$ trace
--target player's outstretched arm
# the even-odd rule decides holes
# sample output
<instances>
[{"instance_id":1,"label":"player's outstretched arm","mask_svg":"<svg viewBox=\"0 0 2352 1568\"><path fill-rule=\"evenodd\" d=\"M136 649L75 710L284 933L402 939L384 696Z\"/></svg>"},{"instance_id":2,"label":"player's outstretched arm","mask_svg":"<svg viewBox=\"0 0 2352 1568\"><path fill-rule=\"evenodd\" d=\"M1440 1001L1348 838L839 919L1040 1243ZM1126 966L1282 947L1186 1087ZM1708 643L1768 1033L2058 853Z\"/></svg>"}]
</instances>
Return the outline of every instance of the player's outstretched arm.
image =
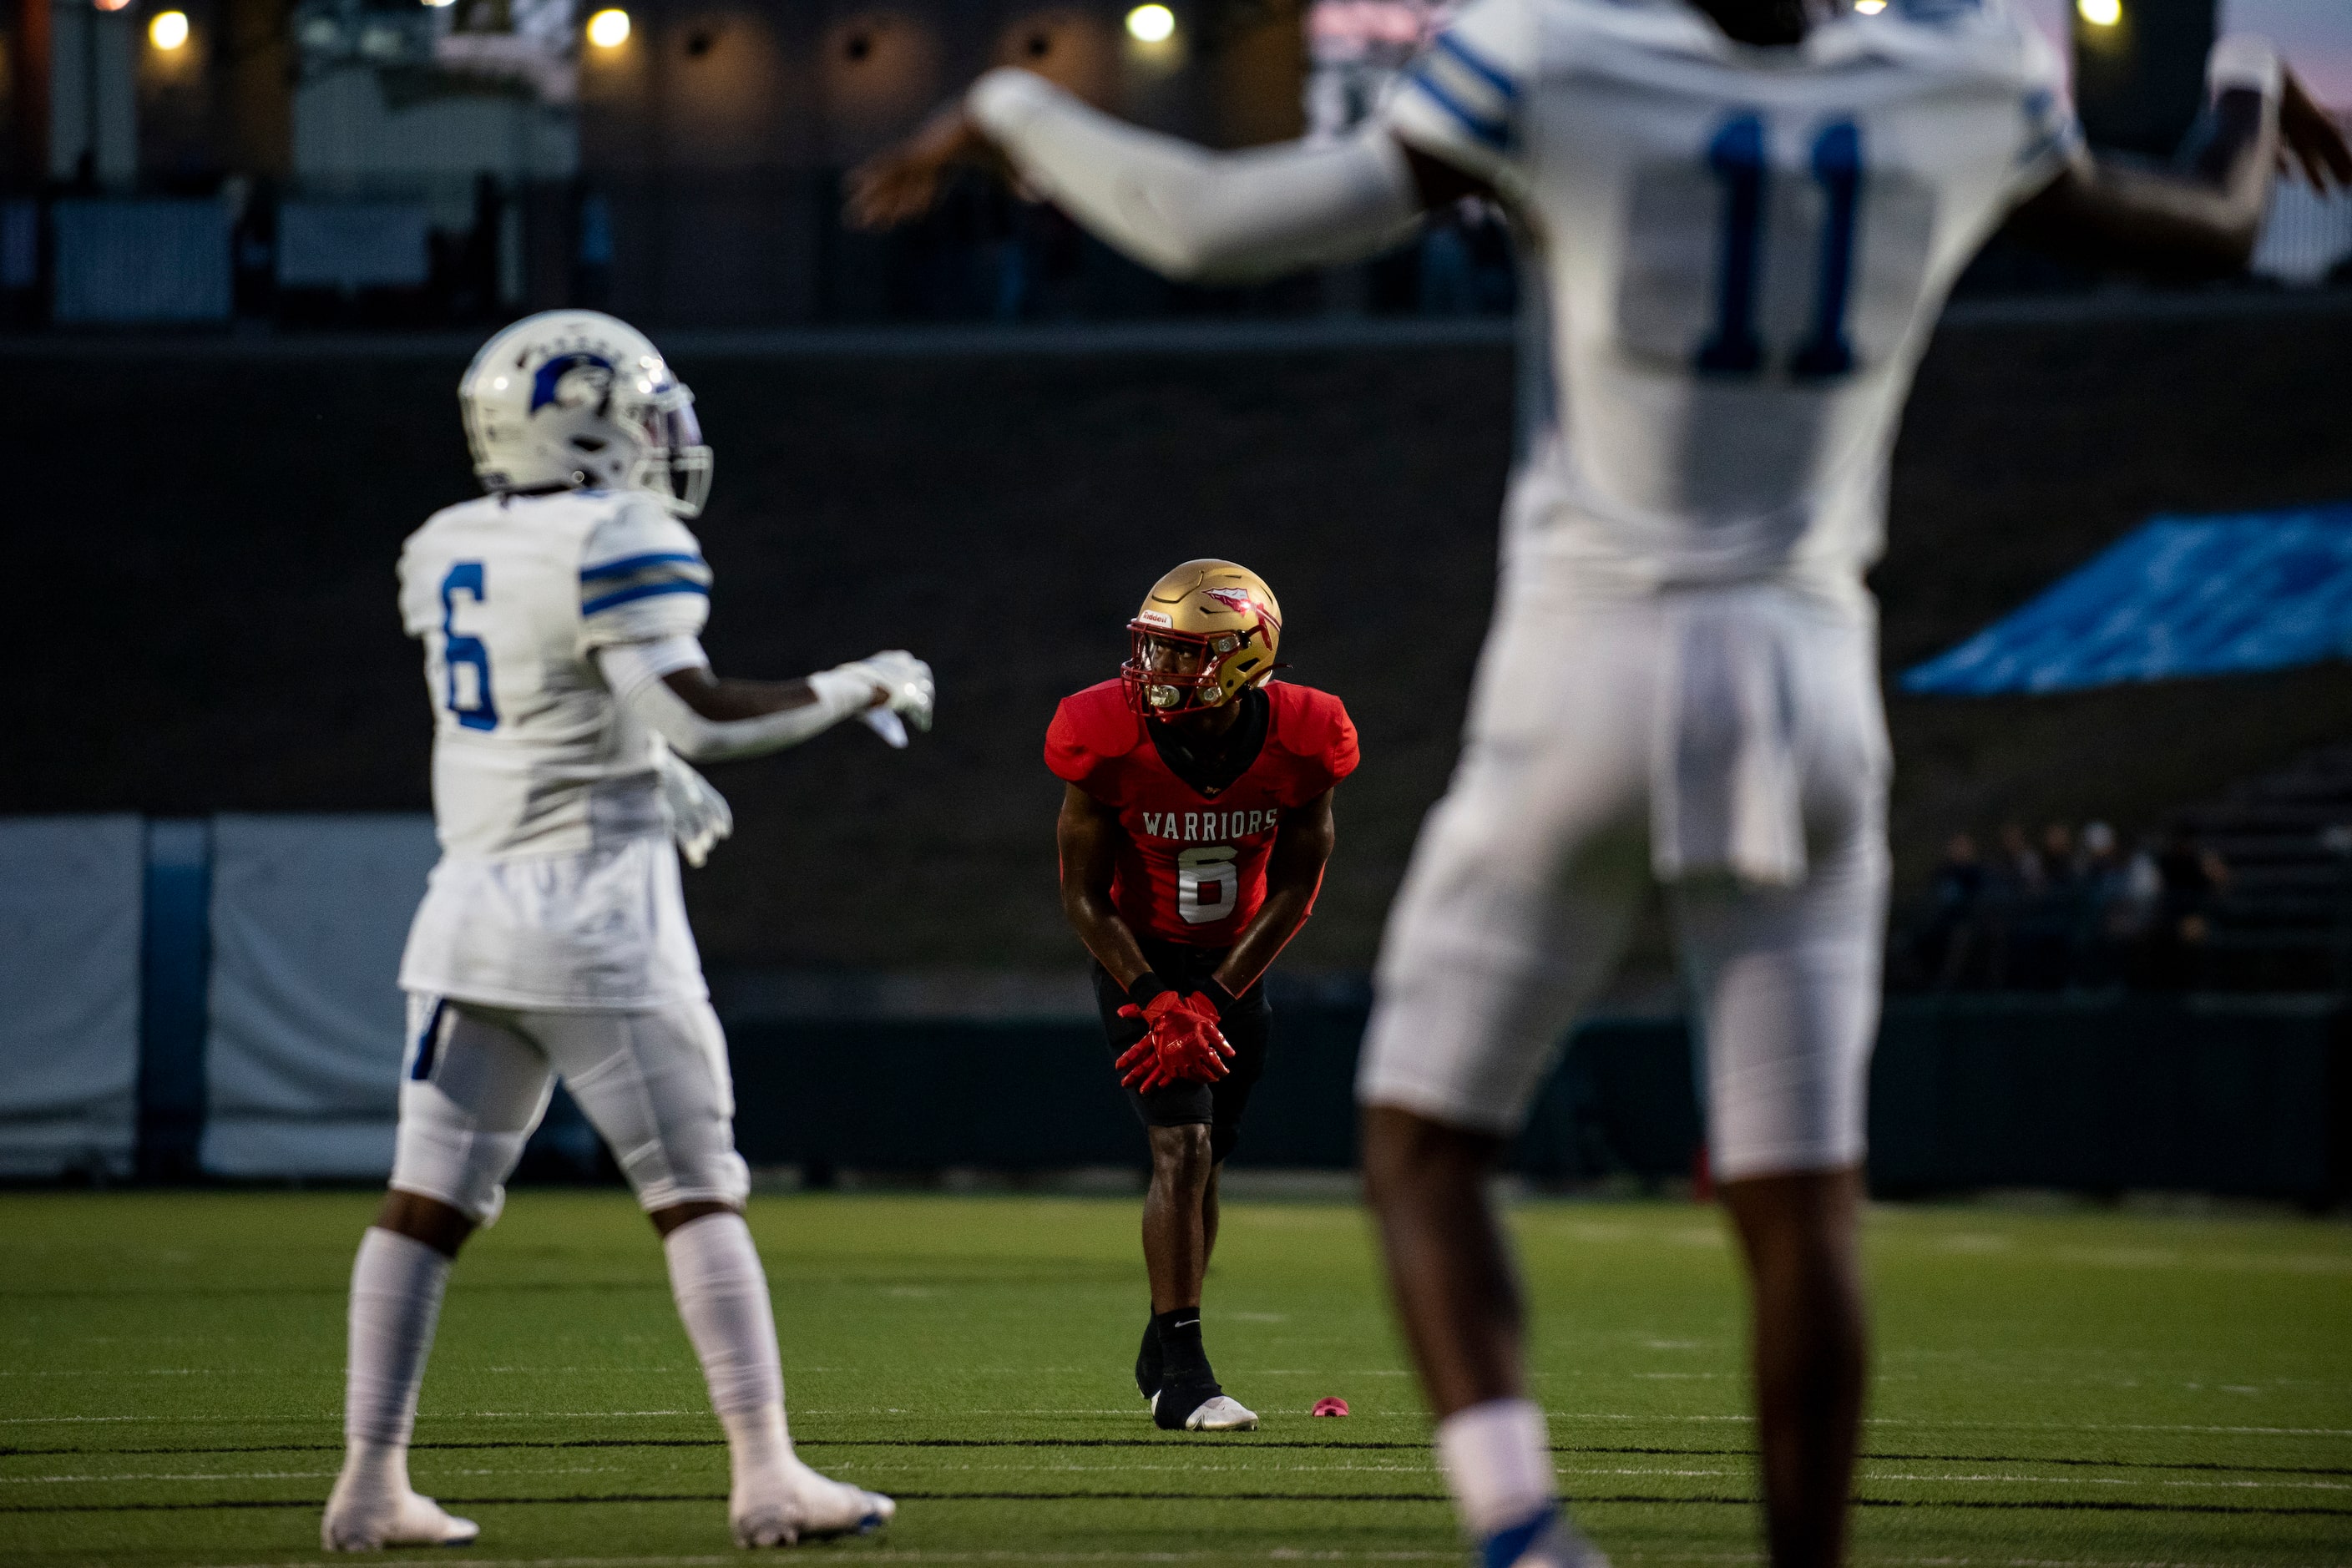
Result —
<instances>
[{"instance_id":1,"label":"player's outstretched arm","mask_svg":"<svg viewBox=\"0 0 2352 1568\"><path fill-rule=\"evenodd\" d=\"M2208 136L2189 168L2179 172L2148 170L2079 154L2051 184L2017 208L2009 230L2021 244L2088 265L2185 279L2225 276L2242 269L2252 251L2269 197L2273 171L2292 154L2315 189L2352 183L2352 154L2341 133L2263 40L2232 36L2216 45L2208 73L2214 95Z\"/></svg>"},{"instance_id":2,"label":"player's outstretched arm","mask_svg":"<svg viewBox=\"0 0 2352 1568\"><path fill-rule=\"evenodd\" d=\"M1236 940L1213 978L1224 995L1211 995L1221 1006L1255 984L1307 921L1337 842L1332 790L1284 812L1267 865L1267 890L1262 906Z\"/></svg>"},{"instance_id":3,"label":"player's outstretched arm","mask_svg":"<svg viewBox=\"0 0 2352 1568\"><path fill-rule=\"evenodd\" d=\"M617 644L599 650L599 664L608 684L621 702L686 759L698 763L759 755L801 743L846 718L875 709L889 709L919 729L929 729L935 695L929 667L902 650L891 650L795 680L761 681L716 678L704 662L674 663L678 655L665 645Z\"/></svg>"},{"instance_id":4,"label":"player's outstretched arm","mask_svg":"<svg viewBox=\"0 0 2352 1568\"><path fill-rule=\"evenodd\" d=\"M945 171L956 164L1002 161L1030 191L1050 200L1108 243L1171 279L1199 281L1240 281L1369 257L1406 237L1427 205L1413 154L1381 128L1328 144L1293 142L1222 154L1116 120L1033 73L1008 68L992 72L905 143L871 160L850 175L847 217L855 226L882 229L920 216L934 201Z\"/></svg>"}]
</instances>

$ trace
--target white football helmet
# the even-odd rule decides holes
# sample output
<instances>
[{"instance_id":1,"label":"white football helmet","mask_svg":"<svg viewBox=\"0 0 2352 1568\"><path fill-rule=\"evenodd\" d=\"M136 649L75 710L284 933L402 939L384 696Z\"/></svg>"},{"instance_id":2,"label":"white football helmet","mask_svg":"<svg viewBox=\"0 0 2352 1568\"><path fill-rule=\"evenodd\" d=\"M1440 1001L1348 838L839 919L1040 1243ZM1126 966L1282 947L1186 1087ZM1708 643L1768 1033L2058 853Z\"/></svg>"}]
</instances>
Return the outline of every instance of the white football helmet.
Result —
<instances>
[{"instance_id":1,"label":"white football helmet","mask_svg":"<svg viewBox=\"0 0 2352 1568\"><path fill-rule=\"evenodd\" d=\"M562 488L630 489L649 492L675 515L692 519L706 500L712 469L712 450L703 444L690 391L672 376L658 351L645 335L611 315L587 310L553 310L532 315L504 329L483 345L461 381L458 396L478 476L493 493Z\"/></svg>"}]
</instances>

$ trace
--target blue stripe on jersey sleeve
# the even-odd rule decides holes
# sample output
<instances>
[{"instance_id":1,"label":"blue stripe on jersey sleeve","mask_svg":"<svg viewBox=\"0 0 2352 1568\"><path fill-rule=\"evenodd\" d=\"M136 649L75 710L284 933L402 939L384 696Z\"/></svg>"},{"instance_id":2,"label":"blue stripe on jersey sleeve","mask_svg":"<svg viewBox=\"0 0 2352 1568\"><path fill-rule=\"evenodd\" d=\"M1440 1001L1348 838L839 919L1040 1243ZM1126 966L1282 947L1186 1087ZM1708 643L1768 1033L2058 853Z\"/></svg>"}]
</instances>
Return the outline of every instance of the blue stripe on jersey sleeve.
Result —
<instances>
[{"instance_id":1,"label":"blue stripe on jersey sleeve","mask_svg":"<svg viewBox=\"0 0 2352 1568\"><path fill-rule=\"evenodd\" d=\"M1449 55L1475 75L1483 79L1506 100L1516 100L1518 95L1516 84L1508 75L1462 43L1450 32L1439 34L1433 41L1434 47Z\"/></svg>"},{"instance_id":2,"label":"blue stripe on jersey sleeve","mask_svg":"<svg viewBox=\"0 0 2352 1568\"><path fill-rule=\"evenodd\" d=\"M672 578L625 587L583 602L581 614L588 616L628 603L654 596L684 593L709 595L709 589L704 584L680 579Z\"/></svg>"},{"instance_id":3,"label":"blue stripe on jersey sleeve","mask_svg":"<svg viewBox=\"0 0 2352 1568\"><path fill-rule=\"evenodd\" d=\"M2053 151L2071 151L2083 137L2079 121L2070 108L2047 89L2034 89L2023 93L2020 107L2030 129L2038 132L2018 155L2015 166L2022 169L2037 162Z\"/></svg>"},{"instance_id":4,"label":"blue stripe on jersey sleeve","mask_svg":"<svg viewBox=\"0 0 2352 1568\"><path fill-rule=\"evenodd\" d=\"M642 554L620 559L583 569L578 575L583 584L633 574L650 566L673 563L702 567L706 564L698 555L681 552L659 552Z\"/></svg>"},{"instance_id":5,"label":"blue stripe on jersey sleeve","mask_svg":"<svg viewBox=\"0 0 2352 1568\"><path fill-rule=\"evenodd\" d=\"M1466 106L1448 89L1437 82L1424 67L1417 66L1407 74L1408 85L1418 89L1454 118L1477 141L1497 151L1507 151L1509 139L1508 124L1484 118Z\"/></svg>"}]
</instances>

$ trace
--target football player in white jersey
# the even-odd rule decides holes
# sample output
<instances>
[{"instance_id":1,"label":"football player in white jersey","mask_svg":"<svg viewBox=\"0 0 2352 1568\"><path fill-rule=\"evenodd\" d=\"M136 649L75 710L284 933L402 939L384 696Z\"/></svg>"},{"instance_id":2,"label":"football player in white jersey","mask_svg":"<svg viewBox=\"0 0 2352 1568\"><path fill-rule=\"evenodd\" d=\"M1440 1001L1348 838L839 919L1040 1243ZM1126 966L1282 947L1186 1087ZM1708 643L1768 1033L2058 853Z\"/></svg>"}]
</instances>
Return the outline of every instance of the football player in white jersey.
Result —
<instances>
[{"instance_id":1,"label":"football player in white jersey","mask_svg":"<svg viewBox=\"0 0 2352 1568\"><path fill-rule=\"evenodd\" d=\"M903 745L905 721L929 728L934 685L924 663L898 650L787 682L717 679L699 646L712 575L685 520L698 513L710 472L689 395L646 337L609 315L560 310L527 318L492 337L464 376L458 396L484 496L439 511L406 541L399 566L402 619L425 647L425 680L436 720L432 788L442 855L415 920L400 973L411 1016L391 1190L360 1247L351 1287L345 1459L321 1523L330 1551L468 1542L478 1531L410 1488L406 1458L420 1385L450 1262L469 1233L497 1217L509 1176L560 1077L613 1152L664 1243L677 1304L730 1443L730 1522L739 1545L765 1546L877 1527L895 1511L890 1500L821 1476L796 1458L787 1434L779 1353L764 1276L742 1215L749 1173L732 1142L730 1068L682 900L673 834L696 860L729 826L723 801L681 761L751 756L795 744L855 714Z\"/></svg>"},{"instance_id":2,"label":"football player in white jersey","mask_svg":"<svg viewBox=\"0 0 2352 1568\"><path fill-rule=\"evenodd\" d=\"M2352 153L2262 40L2231 37L2212 52L2208 134L2178 175L2115 168L2085 153L2053 50L2002 0L1897 0L1856 16L1840 0L1472 0L1355 139L1215 154L1109 120L1034 75L1002 69L853 182L852 218L881 226L923 208L949 163L994 160L1108 240L1173 277L1228 281L1364 255L1404 236L1423 212L1471 194L1501 201L1548 305L1539 354L1558 395L1507 500L1503 574L1456 777L1426 824L1386 935L1360 1077L1368 1189L1461 1516L1492 1566L1598 1559L1558 1512L1544 1415L1524 1394L1518 1291L1482 1186L1571 1023L1614 963L1648 881L1668 888L1707 1056L1709 1145L1748 1267L1767 1535L1778 1568L1839 1561L1864 1378L1864 1330L1854 1238L1885 900L1887 747L1875 683L1874 610L1861 574L1880 551L1886 467L1909 380L1952 279L2001 223L2099 261L2192 275L2235 271L2250 252L2283 143L2316 183L2352 175Z\"/></svg>"}]
</instances>

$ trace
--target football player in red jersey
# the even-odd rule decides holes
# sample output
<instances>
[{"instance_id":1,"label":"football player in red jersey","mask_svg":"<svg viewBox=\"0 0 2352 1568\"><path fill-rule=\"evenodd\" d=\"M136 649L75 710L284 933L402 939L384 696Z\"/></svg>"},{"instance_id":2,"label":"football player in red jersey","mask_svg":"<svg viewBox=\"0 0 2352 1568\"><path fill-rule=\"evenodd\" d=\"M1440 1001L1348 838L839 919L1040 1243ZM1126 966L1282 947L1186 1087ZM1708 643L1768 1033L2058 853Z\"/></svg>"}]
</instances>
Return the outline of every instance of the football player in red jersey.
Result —
<instances>
[{"instance_id":1,"label":"football player in red jersey","mask_svg":"<svg viewBox=\"0 0 2352 1568\"><path fill-rule=\"evenodd\" d=\"M1161 1429L1223 1430L1255 1427L1257 1415L1222 1393L1204 1352L1201 1328L1202 1284L1218 1226L1217 1172L1238 1141L1241 1118L1265 1065L1270 1014L1260 983L1269 964L1307 921L1335 841L1332 791L1358 764L1357 733L1341 702L1321 690L1270 680L1281 632L1280 606L1261 578L1234 563L1202 559L1180 565L1152 586L1130 628L1131 653L1119 676L1064 700L1047 733L1046 765L1066 784L1057 825L1064 911L1097 963L1095 984L1113 1055L1149 1138L1153 1165L1141 1228L1153 1310L1135 1369L1138 1384Z\"/></svg>"}]
</instances>

